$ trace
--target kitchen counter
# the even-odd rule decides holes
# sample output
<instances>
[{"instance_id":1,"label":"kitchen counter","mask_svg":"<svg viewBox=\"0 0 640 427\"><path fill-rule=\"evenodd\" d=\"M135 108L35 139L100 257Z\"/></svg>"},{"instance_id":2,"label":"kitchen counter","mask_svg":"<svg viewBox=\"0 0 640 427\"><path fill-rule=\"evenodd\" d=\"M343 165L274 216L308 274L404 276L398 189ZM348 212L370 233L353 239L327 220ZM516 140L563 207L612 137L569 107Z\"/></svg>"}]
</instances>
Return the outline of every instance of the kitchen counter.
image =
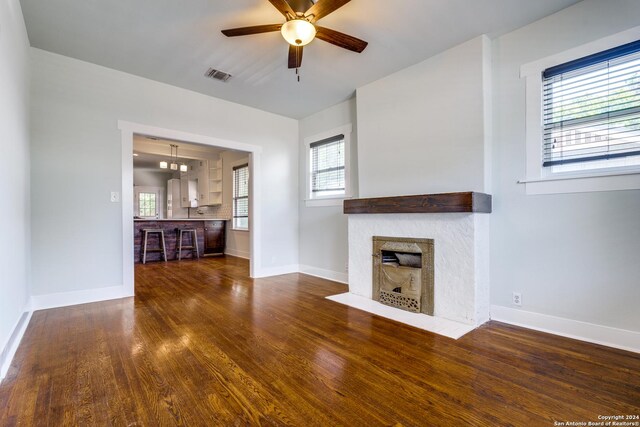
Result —
<instances>
[{"instance_id":1,"label":"kitchen counter","mask_svg":"<svg viewBox=\"0 0 640 427\"><path fill-rule=\"evenodd\" d=\"M219 218L176 218L164 219L142 218L134 219L134 222L169 222L198 221L228 221L231 219Z\"/></svg>"},{"instance_id":2,"label":"kitchen counter","mask_svg":"<svg viewBox=\"0 0 640 427\"><path fill-rule=\"evenodd\" d=\"M177 259L178 237L178 230L182 228L196 229L199 256L224 254L225 240L225 223L230 219L204 218L191 218L151 219L134 219L134 262L139 263L141 259L143 240L142 229L163 229L166 247L167 261ZM153 233L148 236L148 249L159 248L159 234ZM147 261L156 261L161 260L161 254L157 252L147 253ZM182 259L188 259L195 255L185 249L182 254ZM183 237L183 246L190 245L190 237Z\"/></svg>"}]
</instances>

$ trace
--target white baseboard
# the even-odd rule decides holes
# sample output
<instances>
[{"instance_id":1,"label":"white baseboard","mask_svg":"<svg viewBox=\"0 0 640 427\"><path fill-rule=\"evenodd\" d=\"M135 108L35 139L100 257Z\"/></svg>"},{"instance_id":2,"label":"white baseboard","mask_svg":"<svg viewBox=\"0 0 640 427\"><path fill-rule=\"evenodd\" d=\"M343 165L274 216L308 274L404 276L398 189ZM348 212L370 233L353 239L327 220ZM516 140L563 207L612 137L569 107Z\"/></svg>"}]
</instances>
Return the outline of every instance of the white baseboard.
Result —
<instances>
[{"instance_id":1,"label":"white baseboard","mask_svg":"<svg viewBox=\"0 0 640 427\"><path fill-rule=\"evenodd\" d=\"M348 284L348 274L306 265L299 265L299 272L309 275L345 284Z\"/></svg>"},{"instance_id":2,"label":"white baseboard","mask_svg":"<svg viewBox=\"0 0 640 427\"><path fill-rule=\"evenodd\" d=\"M263 278L285 274L298 273L302 273L321 278L346 284L348 280L348 275L346 274L305 265L291 264L292 265L264 268L260 269L257 274L254 275L254 278Z\"/></svg>"},{"instance_id":3,"label":"white baseboard","mask_svg":"<svg viewBox=\"0 0 640 427\"><path fill-rule=\"evenodd\" d=\"M31 318L33 311L27 311L22 314L13 328L10 337L5 346L0 352L0 382L4 379L26 330Z\"/></svg>"},{"instance_id":4,"label":"white baseboard","mask_svg":"<svg viewBox=\"0 0 640 427\"><path fill-rule=\"evenodd\" d=\"M128 294L123 286L115 286L111 287L107 287L68 292L39 295L32 295L30 301L30 306L32 311L61 307L103 301L117 299L132 296Z\"/></svg>"},{"instance_id":5,"label":"white baseboard","mask_svg":"<svg viewBox=\"0 0 640 427\"><path fill-rule=\"evenodd\" d=\"M291 264L292 265L264 268L259 269L253 278L264 278L268 277L294 273L301 273L321 278L346 284L348 283L348 276L347 274L305 265Z\"/></svg>"},{"instance_id":6,"label":"white baseboard","mask_svg":"<svg viewBox=\"0 0 640 427\"><path fill-rule=\"evenodd\" d=\"M543 314L515 309L507 307L492 305L491 310L491 319L502 322L540 331L624 350L640 353L640 332L625 330Z\"/></svg>"},{"instance_id":7,"label":"white baseboard","mask_svg":"<svg viewBox=\"0 0 640 427\"><path fill-rule=\"evenodd\" d=\"M225 248L225 255L228 255L245 259L250 259L250 253L247 251L243 251L235 249Z\"/></svg>"},{"instance_id":8,"label":"white baseboard","mask_svg":"<svg viewBox=\"0 0 640 427\"><path fill-rule=\"evenodd\" d=\"M281 275L295 273L299 273L299 266L296 264L289 265L263 268L256 269L258 271L254 274L253 278L264 278Z\"/></svg>"}]
</instances>

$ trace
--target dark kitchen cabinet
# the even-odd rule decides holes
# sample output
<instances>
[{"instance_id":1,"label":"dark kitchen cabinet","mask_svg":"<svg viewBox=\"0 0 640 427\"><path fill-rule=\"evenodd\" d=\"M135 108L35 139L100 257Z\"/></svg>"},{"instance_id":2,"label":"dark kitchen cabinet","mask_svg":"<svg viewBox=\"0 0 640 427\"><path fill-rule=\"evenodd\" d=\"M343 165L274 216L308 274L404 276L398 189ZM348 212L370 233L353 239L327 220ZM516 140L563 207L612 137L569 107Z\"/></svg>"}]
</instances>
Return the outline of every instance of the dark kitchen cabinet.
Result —
<instances>
[{"instance_id":1,"label":"dark kitchen cabinet","mask_svg":"<svg viewBox=\"0 0 640 427\"><path fill-rule=\"evenodd\" d=\"M221 220L215 220L213 221L205 221L204 226L204 239L205 243L204 252L204 256L223 255L225 250L225 221Z\"/></svg>"}]
</instances>

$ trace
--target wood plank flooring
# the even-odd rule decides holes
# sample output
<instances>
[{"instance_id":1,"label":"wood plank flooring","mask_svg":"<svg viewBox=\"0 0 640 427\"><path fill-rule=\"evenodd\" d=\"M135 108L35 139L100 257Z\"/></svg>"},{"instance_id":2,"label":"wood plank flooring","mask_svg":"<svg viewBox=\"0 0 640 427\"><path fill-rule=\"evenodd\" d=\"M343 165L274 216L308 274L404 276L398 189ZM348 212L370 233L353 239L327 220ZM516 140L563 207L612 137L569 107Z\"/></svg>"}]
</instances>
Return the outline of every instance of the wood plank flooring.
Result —
<instances>
[{"instance_id":1,"label":"wood plank flooring","mask_svg":"<svg viewBox=\"0 0 640 427\"><path fill-rule=\"evenodd\" d=\"M9 372L0 387L0 425L155 426L159 425L232 426L258 425L347 426L401 425L406 426L553 426L555 421L599 422L598 415L640 415L640 355L492 322L457 341L406 326L324 299L328 295L345 292L347 286L296 273L257 281L248 279L248 263L240 258L228 258L136 265L136 298L35 312Z\"/></svg>"}]
</instances>

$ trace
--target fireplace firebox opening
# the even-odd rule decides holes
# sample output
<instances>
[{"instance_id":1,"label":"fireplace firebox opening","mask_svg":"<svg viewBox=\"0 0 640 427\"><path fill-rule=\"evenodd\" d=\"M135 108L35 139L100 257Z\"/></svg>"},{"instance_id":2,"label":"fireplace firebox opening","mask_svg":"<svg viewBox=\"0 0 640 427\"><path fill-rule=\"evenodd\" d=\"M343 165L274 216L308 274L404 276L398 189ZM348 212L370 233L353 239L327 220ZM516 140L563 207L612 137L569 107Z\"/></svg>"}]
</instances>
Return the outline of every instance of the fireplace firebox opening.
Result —
<instances>
[{"instance_id":1,"label":"fireplace firebox opening","mask_svg":"<svg viewBox=\"0 0 640 427\"><path fill-rule=\"evenodd\" d=\"M433 239L406 238L373 236L373 299L381 303L408 311L433 315L434 309L434 270Z\"/></svg>"}]
</instances>

